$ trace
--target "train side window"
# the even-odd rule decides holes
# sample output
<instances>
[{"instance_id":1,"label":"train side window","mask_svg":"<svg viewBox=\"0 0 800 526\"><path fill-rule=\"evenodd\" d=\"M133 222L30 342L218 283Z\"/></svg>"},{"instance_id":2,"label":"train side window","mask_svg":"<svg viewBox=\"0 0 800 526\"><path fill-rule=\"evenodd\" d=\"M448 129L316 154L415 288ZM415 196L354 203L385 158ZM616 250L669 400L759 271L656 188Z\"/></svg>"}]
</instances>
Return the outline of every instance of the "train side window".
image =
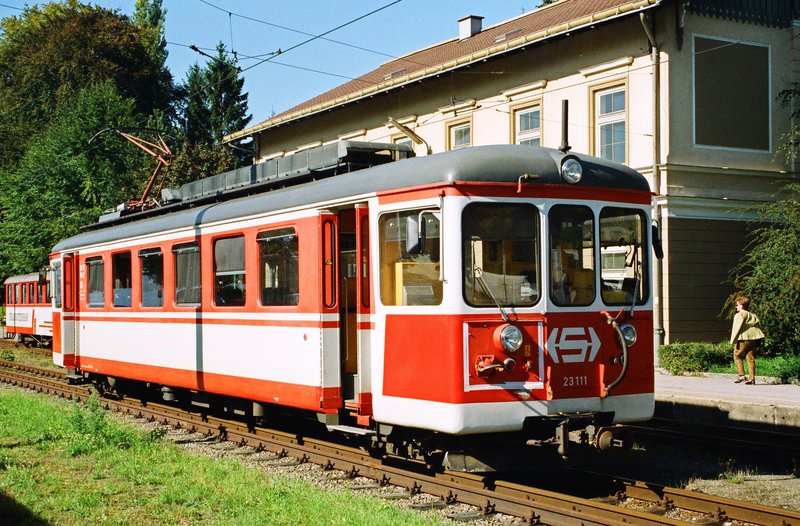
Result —
<instances>
[{"instance_id":1,"label":"train side window","mask_svg":"<svg viewBox=\"0 0 800 526\"><path fill-rule=\"evenodd\" d=\"M586 206L558 205L551 208L549 214L550 293L550 297L556 305L567 306L583 306L591 304L595 298L595 263L594 220L592 211Z\"/></svg>"},{"instance_id":2,"label":"train side window","mask_svg":"<svg viewBox=\"0 0 800 526\"><path fill-rule=\"evenodd\" d=\"M244 236L222 238L214 241L215 305L227 307L245 305L245 299L246 285Z\"/></svg>"},{"instance_id":3,"label":"train side window","mask_svg":"<svg viewBox=\"0 0 800 526\"><path fill-rule=\"evenodd\" d=\"M437 211L417 209L383 214L379 220L380 254L380 278L381 300L383 304L389 306L412 305L440 305L443 297L443 289L440 277L440 213ZM416 237L421 228L423 235L418 239L407 240L409 235ZM409 248L416 249L409 252Z\"/></svg>"},{"instance_id":4,"label":"train side window","mask_svg":"<svg viewBox=\"0 0 800 526\"><path fill-rule=\"evenodd\" d=\"M200 252L198 243L193 242L174 246L173 249L175 256L175 290L176 304L186 306L198 306L201 302L201 267Z\"/></svg>"},{"instance_id":5,"label":"train side window","mask_svg":"<svg viewBox=\"0 0 800 526\"><path fill-rule=\"evenodd\" d=\"M261 304L266 306L273 305L299 305L299 246L298 237L294 228L283 228L259 233L257 239L260 257L260 276Z\"/></svg>"},{"instance_id":6,"label":"train side window","mask_svg":"<svg viewBox=\"0 0 800 526\"><path fill-rule=\"evenodd\" d=\"M42 293L41 295L42 290L42 286L38 284L36 284L35 286L34 284L35 298L35 303L38 304L42 303Z\"/></svg>"},{"instance_id":7,"label":"train side window","mask_svg":"<svg viewBox=\"0 0 800 526\"><path fill-rule=\"evenodd\" d=\"M141 275L141 303L143 307L163 307L163 301L164 272L163 267L163 255L160 248L142 249L138 253L140 261Z\"/></svg>"},{"instance_id":8,"label":"train side window","mask_svg":"<svg viewBox=\"0 0 800 526\"><path fill-rule=\"evenodd\" d=\"M22 287L23 296L22 299L22 303L27 304L29 303L29 288L30 288L29 284L23 284Z\"/></svg>"},{"instance_id":9,"label":"train side window","mask_svg":"<svg viewBox=\"0 0 800 526\"><path fill-rule=\"evenodd\" d=\"M600 247L601 293L604 303L611 305L632 305L635 298L637 304L643 303L648 296L648 256L646 232L647 228L646 218L641 210L612 207L605 207L600 214Z\"/></svg>"},{"instance_id":10,"label":"train side window","mask_svg":"<svg viewBox=\"0 0 800 526\"><path fill-rule=\"evenodd\" d=\"M51 291L53 298L53 303L55 308L60 309L62 308L62 277L64 274L61 263L57 261L53 264L54 268L52 284L53 283L54 287ZM64 264L64 268L70 268L66 262Z\"/></svg>"},{"instance_id":11,"label":"train side window","mask_svg":"<svg viewBox=\"0 0 800 526\"><path fill-rule=\"evenodd\" d=\"M124 252L111 255L112 259L113 307L130 307L132 304L132 297L131 293L132 289L131 283L132 277L131 260L131 256L130 252Z\"/></svg>"},{"instance_id":12,"label":"train side window","mask_svg":"<svg viewBox=\"0 0 800 526\"><path fill-rule=\"evenodd\" d=\"M494 307L498 303L509 306L532 306L539 301L541 288L540 283L539 260L540 256L539 213L534 206L526 204L496 203L472 203L464 209L462 217L462 232L464 272L463 294L467 304L478 307Z\"/></svg>"},{"instance_id":13,"label":"train side window","mask_svg":"<svg viewBox=\"0 0 800 526\"><path fill-rule=\"evenodd\" d=\"M103 307L105 302L104 285L104 263L102 257L97 257L86 260L88 303L88 307Z\"/></svg>"}]
</instances>

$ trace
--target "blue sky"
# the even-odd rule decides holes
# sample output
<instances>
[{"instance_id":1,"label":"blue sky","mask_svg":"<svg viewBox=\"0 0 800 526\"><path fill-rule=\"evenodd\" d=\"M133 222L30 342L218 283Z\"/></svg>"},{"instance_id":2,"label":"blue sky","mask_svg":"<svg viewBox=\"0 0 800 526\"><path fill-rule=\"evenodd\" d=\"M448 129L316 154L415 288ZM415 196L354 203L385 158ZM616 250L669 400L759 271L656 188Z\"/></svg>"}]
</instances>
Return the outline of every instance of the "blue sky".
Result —
<instances>
[{"instance_id":1,"label":"blue sky","mask_svg":"<svg viewBox=\"0 0 800 526\"><path fill-rule=\"evenodd\" d=\"M541 4L541 0L282 0L164 0L169 57L168 65L177 81L184 81L187 68L195 63L205 63L206 58L188 48L193 45L212 54L219 41L238 53L245 80L245 90L249 95L249 107L255 124L364 73L396 57L458 36L457 20L467 15L483 16L485 28L532 10ZM41 2L14 0L0 0L0 18L18 15L22 7ZM133 13L135 0L98 0L92 3L129 15ZM328 31L377 10L377 12L313 41L289 50L314 36ZM256 64L278 50L287 51L268 62Z\"/></svg>"}]
</instances>

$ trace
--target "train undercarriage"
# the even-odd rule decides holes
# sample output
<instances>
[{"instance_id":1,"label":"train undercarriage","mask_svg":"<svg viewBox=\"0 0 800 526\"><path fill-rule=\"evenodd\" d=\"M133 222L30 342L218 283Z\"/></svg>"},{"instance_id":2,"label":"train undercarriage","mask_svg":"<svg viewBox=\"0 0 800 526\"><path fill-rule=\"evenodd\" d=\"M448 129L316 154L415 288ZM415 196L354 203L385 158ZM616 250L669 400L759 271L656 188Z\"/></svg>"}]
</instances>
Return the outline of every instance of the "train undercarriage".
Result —
<instances>
[{"instance_id":1,"label":"train undercarriage","mask_svg":"<svg viewBox=\"0 0 800 526\"><path fill-rule=\"evenodd\" d=\"M173 404L186 410L215 415L245 422L252 426L266 426L287 431L328 438L335 437L340 441L368 451L373 457L416 463L430 469L445 469L462 472L516 471L546 467L562 461L575 451L595 450L602 452L630 449L632 442L630 434L624 426L613 424L613 413L592 413L568 414L526 419L522 431L507 433L492 433L468 435L451 435L428 430L376 423L370 428L347 425L346 418L339 419L337 414L316 413L227 396L77 371L67 376L73 382L91 382L102 396L121 398L131 396L154 402Z\"/></svg>"}]
</instances>

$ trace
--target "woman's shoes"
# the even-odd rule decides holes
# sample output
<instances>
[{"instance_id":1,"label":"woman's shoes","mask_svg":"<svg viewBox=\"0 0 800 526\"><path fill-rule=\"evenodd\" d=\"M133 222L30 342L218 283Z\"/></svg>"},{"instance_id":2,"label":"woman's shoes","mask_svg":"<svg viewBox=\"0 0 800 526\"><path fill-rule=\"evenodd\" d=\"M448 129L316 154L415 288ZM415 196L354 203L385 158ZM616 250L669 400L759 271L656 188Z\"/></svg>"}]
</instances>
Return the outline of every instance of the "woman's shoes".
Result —
<instances>
[{"instance_id":1,"label":"woman's shoes","mask_svg":"<svg viewBox=\"0 0 800 526\"><path fill-rule=\"evenodd\" d=\"M745 377L740 377L733 383L741 383L745 381Z\"/></svg>"},{"instance_id":2,"label":"woman's shoes","mask_svg":"<svg viewBox=\"0 0 800 526\"><path fill-rule=\"evenodd\" d=\"M745 385L754 385L755 383L755 381L753 380L749 380L745 382Z\"/></svg>"}]
</instances>

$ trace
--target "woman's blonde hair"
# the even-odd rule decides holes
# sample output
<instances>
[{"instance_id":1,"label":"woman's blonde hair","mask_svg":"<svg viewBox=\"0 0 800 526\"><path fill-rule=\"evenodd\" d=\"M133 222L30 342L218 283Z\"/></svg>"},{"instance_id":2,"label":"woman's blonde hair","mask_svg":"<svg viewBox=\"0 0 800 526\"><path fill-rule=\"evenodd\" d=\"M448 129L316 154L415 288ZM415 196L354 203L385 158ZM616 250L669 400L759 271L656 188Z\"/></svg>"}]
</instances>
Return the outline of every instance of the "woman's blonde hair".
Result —
<instances>
[{"instance_id":1,"label":"woman's blonde hair","mask_svg":"<svg viewBox=\"0 0 800 526\"><path fill-rule=\"evenodd\" d=\"M742 296L738 296L736 299L736 303L740 304L741 305L743 309L748 310L750 304L750 300L746 297Z\"/></svg>"}]
</instances>

